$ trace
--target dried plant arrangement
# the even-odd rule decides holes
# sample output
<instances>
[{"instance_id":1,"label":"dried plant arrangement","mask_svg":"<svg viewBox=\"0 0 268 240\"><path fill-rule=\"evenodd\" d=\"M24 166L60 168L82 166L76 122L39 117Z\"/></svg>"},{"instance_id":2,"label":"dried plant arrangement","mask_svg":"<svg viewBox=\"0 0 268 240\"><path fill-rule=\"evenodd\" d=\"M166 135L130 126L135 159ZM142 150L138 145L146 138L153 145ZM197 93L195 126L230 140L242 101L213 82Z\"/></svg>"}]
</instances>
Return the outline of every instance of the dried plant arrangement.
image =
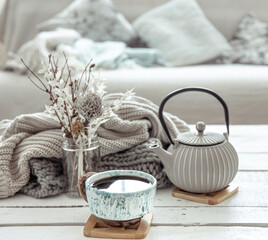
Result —
<instances>
[{"instance_id":1,"label":"dried plant arrangement","mask_svg":"<svg viewBox=\"0 0 268 240\"><path fill-rule=\"evenodd\" d=\"M59 60L50 54L48 57L48 62L44 64L44 68L38 72L45 78L41 78L30 69L27 66L21 58L21 60L29 72L34 76L35 80L30 77L28 77L37 88L49 95L50 105L46 107L46 111L59 122L66 137L74 140L75 144L83 144L83 142L88 141L94 136L99 126L113 116L115 111L119 108L123 101L130 99L133 95L133 91L127 91L123 96L123 97L112 102L105 101L103 97L105 94L105 80L97 75L92 71L95 65L90 62L85 66L84 70L79 77L74 77L68 63L67 56L63 53L64 61L63 66L59 68Z\"/></svg>"},{"instance_id":2,"label":"dried plant arrangement","mask_svg":"<svg viewBox=\"0 0 268 240\"><path fill-rule=\"evenodd\" d=\"M97 75L93 72L94 64L88 63L78 78L76 73L72 73L66 56L63 52L63 58L57 59L51 55L48 56L48 62L44 64L44 68L38 72L42 77L36 74L21 60L27 69L35 78L28 77L36 87L49 95L50 105L46 106L46 112L59 122L63 131L63 158L64 170L68 184L66 191L67 196L74 197L79 197L77 186L77 182L84 173L88 171L97 171L92 169L93 163L96 167L100 157L99 150L94 150L100 146L96 144L96 132L100 125L115 115L115 111L120 108L124 100L130 99L133 95L132 91L128 91L120 98L113 101L108 101L104 99L105 91L105 80Z\"/></svg>"},{"instance_id":3,"label":"dried plant arrangement","mask_svg":"<svg viewBox=\"0 0 268 240\"><path fill-rule=\"evenodd\" d=\"M63 58L57 59L51 55L48 56L48 62L44 64L44 68L38 72L41 76L36 74L21 60L27 69L35 78L28 77L37 88L49 95L50 105L46 106L46 112L59 122L63 131L63 144L62 142L64 171L68 185L66 189L66 195L70 197L79 197L79 193L77 187L77 182L84 173L90 171L96 171L96 167L100 161L99 144L96 145L96 132L100 125L114 116L115 116L115 111L119 109L124 100L130 99L133 95L132 91L128 91L120 98L113 101L108 101L104 99L105 91L105 80L93 72L94 65L90 62L86 65L79 77L76 72L72 73L72 70L69 64L66 56L63 52Z\"/></svg>"}]
</instances>

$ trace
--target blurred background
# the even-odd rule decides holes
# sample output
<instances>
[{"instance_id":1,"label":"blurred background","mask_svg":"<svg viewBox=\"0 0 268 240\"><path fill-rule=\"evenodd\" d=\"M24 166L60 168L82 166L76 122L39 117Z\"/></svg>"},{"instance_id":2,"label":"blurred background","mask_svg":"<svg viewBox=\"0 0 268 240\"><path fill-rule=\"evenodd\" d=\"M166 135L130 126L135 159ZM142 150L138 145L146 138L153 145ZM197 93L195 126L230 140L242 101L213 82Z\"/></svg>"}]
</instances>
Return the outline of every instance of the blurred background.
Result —
<instances>
[{"instance_id":1,"label":"blurred background","mask_svg":"<svg viewBox=\"0 0 268 240\"><path fill-rule=\"evenodd\" d=\"M268 124L268 118L268 6L268 0L112 0L75 0L0 0L0 61L1 65L0 78L0 120L4 118L13 118L20 114L42 111L47 100L27 79L20 58L24 59L32 69L37 72L47 53L60 51L64 48L76 61L75 69L80 70L78 63L84 63L89 59L94 59L105 78L109 79L107 88L111 92L125 91L134 88L136 93L158 104L170 92L178 88L192 86L199 86L211 88L223 97L229 107L233 124ZM178 107L177 100L172 100L167 109L170 113L178 114L190 124L198 120L214 123L223 123L222 109L216 101L207 96L189 93L178 100L183 103ZM78 49L76 44L81 37L87 40L87 45ZM90 7L98 1L104 7L94 8ZM56 32L57 27L64 27L65 32ZM110 40L114 41L118 45L108 45ZM105 11L115 7L117 11ZM85 52L96 54L85 56ZM89 23L82 29L83 22ZM203 106L210 106L205 112ZM147 48L136 50L142 46ZM127 35L127 40L121 38ZM113 51L105 52L108 48Z\"/></svg>"}]
</instances>

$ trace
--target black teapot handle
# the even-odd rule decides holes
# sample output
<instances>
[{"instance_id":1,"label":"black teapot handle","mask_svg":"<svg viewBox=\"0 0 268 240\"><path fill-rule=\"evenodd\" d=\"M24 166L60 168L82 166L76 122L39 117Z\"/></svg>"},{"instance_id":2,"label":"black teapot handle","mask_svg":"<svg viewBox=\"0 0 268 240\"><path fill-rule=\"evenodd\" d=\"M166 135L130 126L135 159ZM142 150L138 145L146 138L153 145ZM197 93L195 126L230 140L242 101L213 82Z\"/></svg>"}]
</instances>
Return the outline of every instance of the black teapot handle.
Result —
<instances>
[{"instance_id":1,"label":"black teapot handle","mask_svg":"<svg viewBox=\"0 0 268 240\"><path fill-rule=\"evenodd\" d=\"M203 92L207 93L215 97L222 105L224 109L225 119L227 130L228 136L229 134L229 113L228 108L226 104L222 98L217 94L213 91L207 88L195 87L186 87L188 88L184 88L178 89L168 94L162 101L159 107L158 115L163 128L167 135L169 139L171 144L175 144L174 143L171 137L163 117L163 110L165 105L168 100L174 96L184 92L194 91Z\"/></svg>"}]
</instances>

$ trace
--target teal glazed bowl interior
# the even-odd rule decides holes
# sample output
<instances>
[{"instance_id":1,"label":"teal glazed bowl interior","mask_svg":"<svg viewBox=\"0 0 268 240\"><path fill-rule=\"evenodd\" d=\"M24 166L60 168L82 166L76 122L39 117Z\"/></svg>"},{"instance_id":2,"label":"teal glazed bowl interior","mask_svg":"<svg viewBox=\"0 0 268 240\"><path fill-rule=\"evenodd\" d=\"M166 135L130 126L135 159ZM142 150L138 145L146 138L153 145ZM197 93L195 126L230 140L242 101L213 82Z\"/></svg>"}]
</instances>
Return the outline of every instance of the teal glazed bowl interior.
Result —
<instances>
[{"instance_id":1,"label":"teal glazed bowl interior","mask_svg":"<svg viewBox=\"0 0 268 240\"><path fill-rule=\"evenodd\" d=\"M151 175L143 172L131 170L113 170L94 174L88 178L85 183L86 194L88 202L89 207L92 214L100 218L108 220L126 221L142 217L152 210L156 191L157 182L155 178ZM117 177L120 176L124 176L137 177L143 179L145 179L151 183L143 189L136 188L132 188L125 192L121 192L120 189L114 189L113 192L108 192L102 189L95 188L93 184L101 180L106 179L113 177Z\"/></svg>"}]
</instances>

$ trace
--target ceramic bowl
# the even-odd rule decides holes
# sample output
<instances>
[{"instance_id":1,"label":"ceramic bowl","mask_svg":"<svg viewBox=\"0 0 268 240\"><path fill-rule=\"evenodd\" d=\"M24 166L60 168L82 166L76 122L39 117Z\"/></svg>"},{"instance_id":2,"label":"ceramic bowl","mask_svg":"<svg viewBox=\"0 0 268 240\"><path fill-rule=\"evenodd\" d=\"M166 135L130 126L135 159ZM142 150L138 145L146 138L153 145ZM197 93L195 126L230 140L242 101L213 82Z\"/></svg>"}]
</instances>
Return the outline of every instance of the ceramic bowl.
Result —
<instances>
[{"instance_id":1,"label":"ceramic bowl","mask_svg":"<svg viewBox=\"0 0 268 240\"><path fill-rule=\"evenodd\" d=\"M108 171L94 174L86 180L85 185L86 195L91 213L100 218L108 220L122 221L126 221L142 217L148 213L152 209L154 201L156 190L157 182L155 178L151 175L143 172L131 170L111 170L113 171ZM107 178L114 176L134 176L147 179L152 183L146 189L140 190L131 191L123 193L117 192L107 192L103 190L94 187L91 185L95 182Z\"/></svg>"}]
</instances>

